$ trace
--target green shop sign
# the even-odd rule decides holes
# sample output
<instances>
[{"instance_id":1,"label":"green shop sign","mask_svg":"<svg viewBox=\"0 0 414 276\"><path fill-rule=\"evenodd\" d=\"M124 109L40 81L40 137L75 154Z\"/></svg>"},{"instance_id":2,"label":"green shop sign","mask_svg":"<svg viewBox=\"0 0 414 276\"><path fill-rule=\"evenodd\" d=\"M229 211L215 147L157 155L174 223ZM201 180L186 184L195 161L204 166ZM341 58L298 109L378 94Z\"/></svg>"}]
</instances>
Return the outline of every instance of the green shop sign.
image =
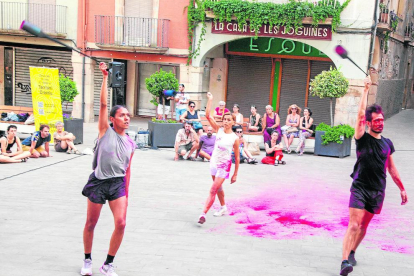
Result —
<instances>
[{"instance_id":1,"label":"green shop sign","mask_svg":"<svg viewBox=\"0 0 414 276\"><path fill-rule=\"evenodd\" d=\"M309 45L300 42L287 39L276 38L260 37L256 39L254 37L248 38L233 41L228 43L228 52L236 52L255 53L277 55L289 55L293 56L316 57L328 57L324 53L317 49Z\"/></svg>"}]
</instances>

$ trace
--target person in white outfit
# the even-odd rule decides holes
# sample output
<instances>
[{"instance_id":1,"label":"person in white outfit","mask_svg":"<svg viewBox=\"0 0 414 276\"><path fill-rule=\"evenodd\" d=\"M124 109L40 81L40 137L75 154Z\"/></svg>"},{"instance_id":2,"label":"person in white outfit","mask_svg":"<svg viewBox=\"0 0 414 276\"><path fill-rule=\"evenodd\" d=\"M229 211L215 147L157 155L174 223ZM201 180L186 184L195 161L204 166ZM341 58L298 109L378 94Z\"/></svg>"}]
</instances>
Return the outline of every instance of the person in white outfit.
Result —
<instances>
[{"instance_id":1,"label":"person in white outfit","mask_svg":"<svg viewBox=\"0 0 414 276\"><path fill-rule=\"evenodd\" d=\"M209 91L207 95L208 100L206 110L206 116L212 128L217 132L215 146L210 161L210 169L213 180L213 183L202 214L200 215L198 223L203 224L206 220L206 215L214 202L216 195L218 196L221 206L220 210L213 214L216 216L222 216L227 210L225 203L225 197L222 185L225 179L229 178L232 161L231 156L233 150L235 157L235 168L233 176L231 178L231 184L236 182L240 160L239 147L239 140L237 135L233 132L232 127L235 123L235 117L229 112L223 113L222 117L223 125L221 128L210 114L213 96Z\"/></svg>"}]
</instances>

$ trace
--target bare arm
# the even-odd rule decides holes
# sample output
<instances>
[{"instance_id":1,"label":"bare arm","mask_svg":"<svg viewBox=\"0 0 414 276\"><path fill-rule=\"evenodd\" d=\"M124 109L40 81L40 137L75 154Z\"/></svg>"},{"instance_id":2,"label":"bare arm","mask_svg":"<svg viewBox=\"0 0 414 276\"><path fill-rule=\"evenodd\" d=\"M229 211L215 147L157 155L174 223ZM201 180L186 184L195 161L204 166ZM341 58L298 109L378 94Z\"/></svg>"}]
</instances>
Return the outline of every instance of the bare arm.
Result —
<instances>
[{"instance_id":1,"label":"bare arm","mask_svg":"<svg viewBox=\"0 0 414 276\"><path fill-rule=\"evenodd\" d=\"M16 137L16 139L17 151L13 153L12 152L12 156L18 155L24 152L23 151L23 150L20 138L18 137Z\"/></svg>"},{"instance_id":2,"label":"bare arm","mask_svg":"<svg viewBox=\"0 0 414 276\"><path fill-rule=\"evenodd\" d=\"M275 119L275 124L271 127L274 128L275 128L279 126L280 124L280 119L278 115L276 114L278 113L274 113Z\"/></svg>"},{"instance_id":3,"label":"bare arm","mask_svg":"<svg viewBox=\"0 0 414 276\"><path fill-rule=\"evenodd\" d=\"M240 158L239 143L239 139L236 139L236 140L233 146L233 149L235 157L235 170L233 175L231 179L231 184L235 183L236 182L238 170L240 162Z\"/></svg>"},{"instance_id":4,"label":"bare arm","mask_svg":"<svg viewBox=\"0 0 414 276\"><path fill-rule=\"evenodd\" d=\"M180 117L180 121L182 121L182 122L186 120L185 118L187 117L187 112L189 111L185 111Z\"/></svg>"},{"instance_id":5,"label":"bare arm","mask_svg":"<svg viewBox=\"0 0 414 276\"><path fill-rule=\"evenodd\" d=\"M256 114L256 118L255 125L253 126L258 127L259 121L260 119L261 121L261 118L259 114Z\"/></svg>"},{"instance_id":6,"label":"bare arm","mask_svg":"<svg viewBox=\"0 0 414 276\"><path fill-rule=\"evenodd\" d=\"M50 155L49 146L49 142L46 142L45 145L45 151L47 152L47 156L50 157L52 157Z\"/></svg>"},{"instance_id":7,"label":"bare arm","mask_svg":"<svg viewBox=\"0 0 414 276\"><path fill-rule=\"evenodd\" d=\"M269 144L265 143L265 150L267 154L271 154L274 150L272 146L272 148L267 145Z\"/></svg>"},{"instance_id":8,"label":"bare arm","mask_svg":"<svg viewBox=\"0 0 414 276\"><path fill-rule=\"evenodd\" d=\"M364 81L365 86L361 98L358 113L355 128L355 134L354 136L357 141L359 139L364 135L365 131L365 113L367 105L368 95L369 90L372 83L370 77L366 77Z\"/></svg>"},{"instance_id":9,"label":"bare arm","mask_svg":"<svg viewBox=\"0 0 414 276\"><path fill-rule=\"evenodd\" d=\"M214 118L215 117L211 117L210 112L211 112L211 108L213 97L213 95L209 92L208 91L207 96L208 100L206 108L206 117L213 129L216 133L219 129L219 127Z\"/></svg>"},{"instance_id":10,"label":"bare arm","mask_svg":"<svg viewBox=\"0 0 414 276\"><path fill-rule=\"evenodd\" d=\"M107 100L108 94L107 85L108 75L108 71L106 71L107 67L105 63L101 62L99 66L99 68L101 71L103 76L103 80L101 88L100 97L100 104L99 119L98 123L99 135L99 139L104 135L109 127L108 118L108 111L107 109L108 105Z\"/></svg>"},{"instance_id":11,"label":"bare arm","mask_svg":"<svg viewBox=\"0 0 414 276\"><path fill-rule=\"evenodd\" d=\"M296 116L297 119L299 116L299 120L297 120L297 123L292 123L291 126L295 127L299 127L299 125L300 117L301 116L297 115Z\"/></svg>"},{"instance_id":12,"label":"bare arm","mask_svg":"<svg viewBox=\"0 0 414 276\"><path fill-rule=\"evenodd\" d=\"M126 190L126 196L128 200L129 192L130 177L131 171L131 166L132 160L134 153L133 151L130 158L130 162L126 172L125 178L126 180L125 186Z\"/></svg>"},{"instance_id":13,"label":"bare arm","mask_svg":"<svg viewBox=\"0 0 414 276\"><path fill-rule=\"evenodd\" d=\"M10 154L8 154L6 148L7 150L6 141L7 143L7 139L6 137L2 137L0 140L1 146L1 151L2 155L6 156L10 156Z\"/></svg>"},{"instance_id":14,"label":"bare arm","mask_svg":"<svg viewBox=\"0 0 414 276\"><path fill-rule=\"evenodd\" d=\"M401 196L402 200L401 204L403 205L407 203L408 200L406 191L402 182L399 174L394 162L392 155L390 155L388 161L388 171L396 185L397 185L401 192Z\"/></svg>"},{"instance_id":15,"label":"bare arm","mask_svg":"<svg viewBox=\"0 0 414 276\"><path fill-rule=\"evenodd\" d=\"M267 126L266 123L266 115L267 117L266 112L262 118L262 134L264 132Z\"/></svg>"}]
</instances>

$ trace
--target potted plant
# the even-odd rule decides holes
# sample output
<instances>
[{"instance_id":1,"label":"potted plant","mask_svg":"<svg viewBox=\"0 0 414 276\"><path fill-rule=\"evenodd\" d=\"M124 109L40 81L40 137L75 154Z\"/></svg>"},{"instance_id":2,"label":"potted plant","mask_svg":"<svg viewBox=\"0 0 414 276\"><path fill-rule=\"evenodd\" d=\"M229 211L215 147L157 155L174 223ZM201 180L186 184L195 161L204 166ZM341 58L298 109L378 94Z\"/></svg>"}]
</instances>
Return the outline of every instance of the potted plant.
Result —
<instances>
[{"instance_id":1,"label":"potted plant","mask_svg":"<svg viewBox=\"0 0 414 276\"><path fill-rule=\"evenodd\" d=\"M350 154L350 147L352 136L348 137L350 130L350 126L341 125L341 126L334 127L333 112L332 107L334 98L339 98L345 95L348 90L349 82L338 69L331 67L329 71L323 71L312 80L310 84L310 90L312 95L322 98L330 98L330 126L325 124L319 124L315 133L315 146L314 155L322 155L342 157L349 156ZM349 138L349 141L343 142L345 138ZM322 137L326 137L324 141ZM342 141L339 137L343 137ZM343 146L337 146L338 144Z\"/></svg>"},{"instance_id":2,"label":"potted plant","mask_svg":"<svg viewBox=\"0 0 414 276\"><path fill-rule=\"evenodd\" d=\"M74 101L74 99L79 93L77 90L76 84L73 80L68 77L65 77L62 73L59 77L59 82L60 90L62 105L66 104L66 111L68 107L68 104ZM73 133L76 138L74 141L74 144L79 144L83 143L83 119L72 118L70 114L65 114L64 112L63 116L64 124L64 130Z\"/></svg>"},{"instance_id":3,"label":"potted plant","mask_svg":"<svg viewBox=\"0 0 414 276\"><path fill-rule=\"evenodd\" d=\"M315 144L314 154L317 155L329 156L342 158L350 155L351 149L351 144L352 138L355 132L354 128L350 126L345 124L331 127L323 122L316 127Z\"/></svg>"},{"instance_id":4,"label":"potted plant","mask_svg":"<svg viewBox=\"0 0 414 276\"><path fill-rule=\"evenodd\" d=\"M156 149L159 147L174 147L176 134L182 126L182 124L171 119L169 120L158 120L154 118L148 122L148 128L150 132L152 148ZM157 97L161 98L164 106L165 106L165 100L163 94L163 90L178 90L179 83L175 76L172 72L167 72L160 69L160 71L153 74L145 80L147 89L153 97L151 101L155 106L159 106L158 105ZM164 115L165 110L163 109L162 119Z\"/></svg>"}]
</instances>

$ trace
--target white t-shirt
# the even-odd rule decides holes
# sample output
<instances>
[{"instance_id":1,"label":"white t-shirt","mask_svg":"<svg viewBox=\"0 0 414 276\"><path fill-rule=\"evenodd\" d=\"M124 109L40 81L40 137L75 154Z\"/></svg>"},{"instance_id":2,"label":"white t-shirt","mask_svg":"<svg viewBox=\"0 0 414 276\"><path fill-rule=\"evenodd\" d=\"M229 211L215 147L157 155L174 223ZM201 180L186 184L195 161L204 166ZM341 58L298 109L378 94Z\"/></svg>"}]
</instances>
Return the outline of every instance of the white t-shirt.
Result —
<instances>
[{"instance_id":1,"label":"white t-shirt","mask_svg":"<svg viewBox=\"0 0 414 276\"><path fill-rule=\"evenodd\" d=\"M187 93L183 93L179 92L180 93L177 93L175 97L180 100L183 101L189 101L190 97ZM176 109L187 109L188 102L183 104L178 101L176 104Z\"/></svg>"},{"instance_id":2,"label":"white t-shirt","mask_svg":"<svg viewBox=\"0 0 414 276\"><path fill-rule=\"evenodd\" d=\"M232 163L231 159L231 155L235 141L240 138L233 132L229 134L225 134L223 126L218 131L214 148L210 162L210 167L214 167L218 169L222 169L228 172L230 172L231 165Z\"/></svg>"}]
</instances>

